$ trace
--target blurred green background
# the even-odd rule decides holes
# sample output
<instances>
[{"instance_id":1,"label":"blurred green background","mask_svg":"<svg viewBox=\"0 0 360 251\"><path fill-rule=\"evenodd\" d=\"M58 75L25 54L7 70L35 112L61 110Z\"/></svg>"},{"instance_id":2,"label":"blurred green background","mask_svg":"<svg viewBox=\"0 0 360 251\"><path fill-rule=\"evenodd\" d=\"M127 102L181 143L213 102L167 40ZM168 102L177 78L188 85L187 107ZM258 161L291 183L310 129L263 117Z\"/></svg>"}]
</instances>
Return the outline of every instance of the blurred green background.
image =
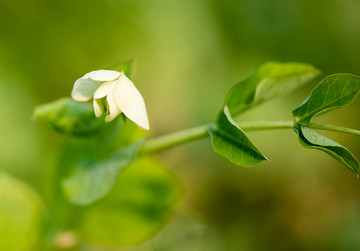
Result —
<instances>
[{"instance_id":1,"label":"blurred green background","mask_svg":"<svg viewBox=\"0 0 360 251\"><path fill-rule=\"evenodd\" d=\"M63 139L42 125L31 120L33 106L69 95L75 80L91 70L101 69L135 57L136 64L133 80L145 99L151 126L151 135L155 136L213 121L222 105L227 91L261 64L268 61L298 61L312 64L322 70L323 75L311 84L285 97L279 98L244 115L244 120L261 120L272 119L291 120L291 111L302 102L321 78L332 73L345 72L360 75L360 2L356 0L191 0L114 0L92 1L0 0L0 101L1 109L0 130L0 167L10 175L29 184L45 203L48 199L49 168L56 158L59 146ZM154 239L138 246L114 249L107 249L84 243L77 250L221 250L360 250L360 181L342 165L323 153L300 148L295 133L288 130L248 133L254 142L271 161L254 168L240 168L214 153L207 139L161 153L160 158L184 185L184 198L171 219ZM349 107L326 115L317 121L360 129L358 114L360 103L357 101ZM359 157L359 138L333 133L324 133L346 146Z\"/></svg>"}]
</instances>

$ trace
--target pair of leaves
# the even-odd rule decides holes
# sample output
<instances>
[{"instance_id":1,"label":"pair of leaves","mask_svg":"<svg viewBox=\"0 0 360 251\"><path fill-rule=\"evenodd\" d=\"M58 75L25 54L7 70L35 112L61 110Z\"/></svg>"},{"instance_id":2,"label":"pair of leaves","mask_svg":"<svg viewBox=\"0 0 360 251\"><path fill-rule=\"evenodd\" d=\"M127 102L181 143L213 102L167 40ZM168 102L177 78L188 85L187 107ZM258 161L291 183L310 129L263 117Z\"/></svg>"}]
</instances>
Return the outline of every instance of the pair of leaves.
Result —
<instances>
[{"instance_id":1,"label":"pair of leaves","mask_svg":"<svg viewBox=\"0 0 360 251\"><path fill-rule=\"evenodd\" d=\"M114 157L102 162L93 162L88 166L84 166L88 171L77 165L75 170L76 174L68 177L63 182L63 187L72 203L83 207L76 208L77 212L76 222L71 226L82 240L96 245L109 246L121 246L138 244L148 240L154 236L170 218L176 206L182 197L182 191L180 183L169 170L164 167L160 162L153 158L143 158L130 162L129 154L134 156L136 150L142 142L137 143L117 152ZM123 155L122 159L115 160Z\"/></svg>"},{"instance_id":2,"label":"pair of leaves","mask_svg":"<svg viewBox=\"0 0 360 251\"><path fill-rule=\"evenodd\" d=\"M238 165L247 167L254 166L259 164L267 159L256 147L241 128L234 121L233 117L246 111L255 106L279 96L283 95L296 89L302 86L318 75L319 71L311 65L299 63L281 63L271 62L261 66L247 79L241 82L232 88L228 94L225 103L224 109L221 111L215 124L209 127L208 131L211 137L214 150L219 154L227 158Z\"/></svg>"},{"instance_id":3,"label":"pair of leaves","mask_svg":"<svg viewBox=\"0 0 360 251\"><path fill-rule=\"evenodd\" d=\"M152 158L143 158L132 163L121 172L113 188L106 197L97 203L88 207L83 208L80 212L76 229L82 240L98 245L115 246L134 245L152 238L167 221L172 214L175 207L181 197L182 192L179 185L179 181L160 163L156 160Z\"/></svg>"},{"instance_id":4,"label":"pair of leaves","mask_svg":"<svg viewBox=\"0 0 360 251\"><path fill-rule=\"evenodd\" d=\"M353 102L360 92L360 77L349 74L335 74L326 78L322 81L319 84L302 104L293 111L294 120L296 124L294 128L298 134L300 143L307 148L317 149L325 152L350 169L353 173L358 174L359 166L359 162L349 150L336 142L321 135L315 132L307 126L308 126L313 118L326 113L332 110L346 106Z\"/></svg>"}]
</instances>

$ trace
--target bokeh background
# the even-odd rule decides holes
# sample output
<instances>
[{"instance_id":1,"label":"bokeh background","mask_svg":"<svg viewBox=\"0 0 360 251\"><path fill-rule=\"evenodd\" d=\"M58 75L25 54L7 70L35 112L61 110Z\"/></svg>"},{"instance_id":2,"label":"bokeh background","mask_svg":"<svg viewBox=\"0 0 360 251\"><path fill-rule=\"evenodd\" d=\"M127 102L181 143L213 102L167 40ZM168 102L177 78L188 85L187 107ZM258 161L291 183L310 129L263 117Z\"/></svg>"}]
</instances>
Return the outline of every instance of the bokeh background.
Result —
<instances>
[{"instance_id":1,"label":"bokeh background","mask_svg":"<svg viewBox=\"0 0 360 251\"><path fill-rule=\"evenodd\" d=\"M0 0L0 168L17 180L29 186L42 200L46 202L48 166L53 163L62 138L32 119L32 110L37 105L70 95L74 81L89 71L103 68L135 57L136 62L133 80L145 99L152 129L150 135L155 136L213 121L222 105L227 92L232 86L249 75L257 66L268 61L298 61L312 64L322 70L323 74L312 83L287 96L279 98L244 115L243 120L261 120L272 119L291 120L291 111L302 102L321 78L332 73L344 72L360 75L360 2L356 0L178 0L114 0L92 1ZM237 167L213 152L208 138L161 153L160 158L183 184L184 197L171 219L153 239L137 246L108 249L83 243L78 250L215 250L360 250L360 182L350 171L324 153L305 149L298 144L295 133L290 130L249 132L251 138L271 161L254 168ZM329 113L316 121L360 129L359 111L360 104L357 100L350 107ZM346 146L356 155L360 155L358 137L332 133L324 133ZM36 207L32 201L28 207Z\"/></svg>"}]
</instances>

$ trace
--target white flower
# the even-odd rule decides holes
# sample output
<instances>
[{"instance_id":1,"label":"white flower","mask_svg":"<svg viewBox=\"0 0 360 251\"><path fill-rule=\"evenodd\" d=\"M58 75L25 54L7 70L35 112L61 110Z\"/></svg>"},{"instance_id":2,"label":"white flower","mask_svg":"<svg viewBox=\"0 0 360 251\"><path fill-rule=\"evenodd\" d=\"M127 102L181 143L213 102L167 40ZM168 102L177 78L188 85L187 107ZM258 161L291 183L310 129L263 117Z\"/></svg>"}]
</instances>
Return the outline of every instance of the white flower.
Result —
<instances>
[{"instance_id":1,"label":"white flower","mask_svg":"<svg viewBox=\"0 0 360 251\"><path fill-rule=\"evenodd\" d=\"M97 70L86 74L75 82L71 95L74 100L83 102L88 101L93 98L93 103L95 115L99 118L105 109L107 114L104 121L109 122L123 112L126 116L140 127L146 130L149 130L149 124L144 101L140 93L131 81L126 77L124 73L111 70Z\"/></svg>"}]
</instances>

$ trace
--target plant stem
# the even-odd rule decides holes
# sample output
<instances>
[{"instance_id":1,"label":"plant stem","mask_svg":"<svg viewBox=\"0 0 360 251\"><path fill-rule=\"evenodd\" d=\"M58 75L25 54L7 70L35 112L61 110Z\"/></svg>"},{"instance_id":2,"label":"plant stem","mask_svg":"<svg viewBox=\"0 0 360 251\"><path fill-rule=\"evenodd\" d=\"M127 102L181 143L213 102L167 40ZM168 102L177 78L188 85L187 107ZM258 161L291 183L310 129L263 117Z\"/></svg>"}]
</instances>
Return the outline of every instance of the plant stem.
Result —
<instances>
[{"instance_id":1,"label":"plant stem","mask_svg":"<svg viewBox=\"0 0 360 251\"><path fill-rule=\"evenodd\" d=\"M160 152L182 144L204 138L209 136L207 131L209 127L214 126L214 124L208 124L200 126L173 133L149 140L144 146L141 151L141 154L145 155ZM249 122L238 122L239 127L246 131L270 130L279 129L292 129L294 121L251 121ZM360 136L360 131L358 130L342 127L330 125L314 123L310 123L308 126L309 128L340 132Z\"/></svg>"},{"instance_id":2,"label":"plant stem","mask_svg":"<svg viewBox=\"0 0 360 251\"><path fill-rule=\"evenodd\" d=\"M212 124L207 124L209 125L205 125L188 129L181 131L162 136L147 141L144 146L141 150L141 154L150 154L163 151L172 147L179 145L199 139L204 138L208 135L207 128Z\"/></svg>"},{"instance_id":3,"label":"plant stem","mask_svg":"<svg viewBox=\"0 0 360 251\"><path fill-rule=\"evenodd\" d=\"M179 145L209 136L207 129L215 124L207 124L201 126L192 128L177 132L166 135L150 140L146 143L142 149L142 154L150 154L163 151L172 147ZM243 122L238 124L242 129L247 131L258 130L268 130L275 129L292 128L294 122L290 121L256 121L252 122Z\"/></svg>"},{"instance_id":4,"label":"plant stem","mask_svg":"<svg viewBox=\"0 0 360 251\"><path fill-rule=\"evenodd\" d=\"M333 131L345 133L355 135L360 136L360 132L359 130L343 127L331 125L322 124L314 123L310 123L308 126L309 128L325 130L329 131Z\"/></svg>"}]
</instances>

